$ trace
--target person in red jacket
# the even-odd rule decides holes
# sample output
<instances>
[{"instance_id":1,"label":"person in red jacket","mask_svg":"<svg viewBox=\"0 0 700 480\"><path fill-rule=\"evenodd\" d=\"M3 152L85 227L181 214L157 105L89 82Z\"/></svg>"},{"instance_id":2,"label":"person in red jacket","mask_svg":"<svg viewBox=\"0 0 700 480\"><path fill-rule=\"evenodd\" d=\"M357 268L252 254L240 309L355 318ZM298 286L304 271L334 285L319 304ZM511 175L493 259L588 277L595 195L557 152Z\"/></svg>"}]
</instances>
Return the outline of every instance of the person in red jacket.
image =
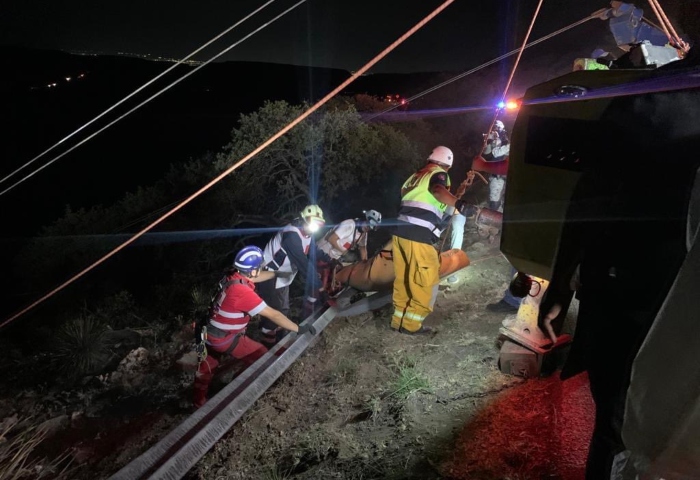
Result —
<instances>
[{"instance_id":1,"label":"person in red jacket","mask_svg":"<svg viewBox=\"0 0 700 480\"><path fill-rule=\"evenodd\" d=\"M263 261L263 252L257 246L244 247L236 256L233 267L219 283L219 292L213 302L206 327L206 344L209 351L218 353L224 357L230 356L241 360L248 366L267 352L267 348L244 334L251 316L259 314L273 322L280 327L300 335L308 332L312 334L317 333L312 325L297 325L279 311L268 306L255 291L255 283L274 277L274 272L261 272ZM210 354L199 364L194 383L194 405L198 408L206 402L206 395L219 361Z\"/></svg>"}]
</instances>

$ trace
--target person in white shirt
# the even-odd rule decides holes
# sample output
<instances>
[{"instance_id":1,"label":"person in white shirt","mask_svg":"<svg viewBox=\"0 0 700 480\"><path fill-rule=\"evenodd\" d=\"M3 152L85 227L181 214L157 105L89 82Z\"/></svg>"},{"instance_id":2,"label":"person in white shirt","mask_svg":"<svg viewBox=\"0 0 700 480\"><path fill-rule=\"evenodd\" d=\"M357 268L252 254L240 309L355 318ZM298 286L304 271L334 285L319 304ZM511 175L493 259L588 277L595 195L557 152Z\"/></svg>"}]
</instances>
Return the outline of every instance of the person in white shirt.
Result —
<instances>
[{"instance_id":1,"label":"person in white shirt","mask_svg":"<svg viewBox=\"0 0 700 480\"><path fill-rule=\"evenodd\" d=\"M367 260L368 256L367 251L367 244L368 232L376 230L381 222L381 213L375 210L368 210L364 212L366 220L354 219L348 219L341 222L327 233L317 244L318 248L324 252L330 257L343 263L353 263L359 260Z\"/></svg>"}]
</instances>

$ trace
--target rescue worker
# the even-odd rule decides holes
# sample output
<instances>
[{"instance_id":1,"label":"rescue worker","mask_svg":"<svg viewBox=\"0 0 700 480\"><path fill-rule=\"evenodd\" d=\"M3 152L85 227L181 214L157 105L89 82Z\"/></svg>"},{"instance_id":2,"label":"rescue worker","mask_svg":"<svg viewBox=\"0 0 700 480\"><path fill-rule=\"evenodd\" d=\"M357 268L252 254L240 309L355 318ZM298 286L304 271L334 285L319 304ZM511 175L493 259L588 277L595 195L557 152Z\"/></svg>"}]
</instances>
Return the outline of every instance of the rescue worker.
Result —
<instances>
[{"instance_id":1,"label":"rescue worker","mask_svg":"<svg viewBox=\"0 0 700 480\"><path fill-rule=\"evenodd\" d=\"M289 312L289 287L299 271L307 284L307 295L305 301L306 311L316 305L323 294L323 288L320 276L313 268L309 268L310 260L312 265L316 265L316 256L318 260L330 262L330 258L323 252L318 252L313 239L313 235L326 224L321 208L317 205L308 205L303 210L298 218L291 223L283 227L267 244L264 250L264 264L267 269L276 272L276 278L260 283L260 294L267 304L280 311L287 316ZM269 346L274 345L284 333L275 323L267 319L261 321L262 341Z\"/></svg>"},{"instance_id":2,"label":"rescue worker","mask_svg":"<svg viewBox=\"0 0 700 480\"><path fill-rule=\"evenodd\" d=\"M300 335L308 332L314 335L316 331L312 325L298 326L282 313L266 304L255 291L255 283L274 277L274 272L260 272L264 261L262 250L254 245L243 248L236 256L233 267L219 283L219 292L213 300L206 329L206 345L209 352L216 352L225 357L229 356L242 361L248 366L267 352L267 348L244 334L251 316L259 314L269 321L289 331L296 332ZM206 401L207 392L219 362L213 355L206 355L204 361L200 362L194 381L194 405L199 409Z\"/></svg>"},{"instance_id":3,"label":"rescue worker","mask_svg":"<svg viewBox=\"0 0 700 480\"><path fill-rule=\"evenodd\" d=\"M509 154L510 144L507 132L502 121L496 119L493 130L488 134L488 138L482 156L487 161L496 162L505 160ZM505 186L505 175L491 175L489 182L489 198L488 207L490 209L503 212L502 208Z\"/></svg>"},{"instance_id":4,"label":"rescue worker","mask_svg":"<svg viewBox=\"0 0 700 480\"><path fill-rule=\"evenodd\" d=\"M324 236L318 243L318 248L328 255L331 259L340 261L344 263L353 263L359 260L368 260L367 248L368 232L377 230L382 218L381 213L375 210L363 211L366 220L354 219L348 219L341 222Z\"/></svg>"},{"instance_id":5,"label":"rescue worker","mask_svg":"<svg viewBox=\"0 0 700 480\"><path fill-rule=\"evenodd\" d=\"M487 161L502 161L509 154L510 144L507 132L502 121L496 120L493 128L487 136L487 141L482 156Z\"/></svg>"},{"instance_id":6,"label":"rescue worker","mask_svg":"<svg viewBox=\"0 0 700 480\"><path fill-rule=\"evenodd\" d=\"M431 329L422 325L423 321L432 310L436 297L439 280L439 255L433 244L440 237L441 231L440 226L447 206L455 207L456 211L468 217L474 215L477 209L449 192L450 180L447 172L453 164L453 152L445 146L438 146L432 151L425 165L408 179L402 186L398 223L393 234L393 259L395 274L393 293L394 311L390 326L401 333L412 334L430 333Z\"/></svg>"}]
</instances>

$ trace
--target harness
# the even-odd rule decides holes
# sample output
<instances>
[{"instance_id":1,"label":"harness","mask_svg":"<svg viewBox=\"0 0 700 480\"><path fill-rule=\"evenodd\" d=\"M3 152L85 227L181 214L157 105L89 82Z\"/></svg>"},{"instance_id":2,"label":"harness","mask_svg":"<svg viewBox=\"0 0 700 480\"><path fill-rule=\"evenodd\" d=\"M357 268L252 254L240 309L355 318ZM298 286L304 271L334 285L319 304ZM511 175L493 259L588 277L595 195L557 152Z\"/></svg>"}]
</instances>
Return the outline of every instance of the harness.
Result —
<instances>
[{"instance_id":1,"label":"harness","mask_svg":"<svg viewBox=\"0 0 700 480\"><path fill-rule=\"evenodd\" d=\"M195 322L195 350L200 363L204 361L208 354L206 347L206 343L209 333L216 337L224 337L228 335L228 332L211 324L211 320L214 315L217 306L216 301L220 294L228 289L231 285L238 284L246 284L241 278L219 282L216 291L213 295L208 310L204 313L200 314ZM235 349L239 341L241 335L245 333L245 329L235 335L231 344L223 354L228 355Z\"/></svg>"}]
</instances>

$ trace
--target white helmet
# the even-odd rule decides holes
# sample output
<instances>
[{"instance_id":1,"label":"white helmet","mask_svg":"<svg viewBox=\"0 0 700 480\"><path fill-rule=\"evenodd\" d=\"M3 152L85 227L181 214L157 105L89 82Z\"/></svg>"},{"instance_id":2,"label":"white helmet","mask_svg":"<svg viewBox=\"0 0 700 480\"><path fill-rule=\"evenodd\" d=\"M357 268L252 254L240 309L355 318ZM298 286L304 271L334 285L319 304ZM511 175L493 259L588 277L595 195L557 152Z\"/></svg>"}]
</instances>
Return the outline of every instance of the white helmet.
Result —
<instances>
[{"instance_id":1,"label":"white helmet","mask_svg":"<svg viewBox=\"0 0 700 480\"><path fill-rule=\"evenodd\" d=\"M301 218L304 220L308 227L311 232L315 232L325 225L325 221L322 210L318 205L313 204L305 207L300 214Z\"/></svg>"},{"instance_id":2,"label":"white helmet","mask_svg":"<svg viewBox=\"0 0 700 480\"><path fill-rule=\"evenodd\" d=\"M494 126L498 132L499 131L505 130L505 127L502 121L498 120L496 120L494 124Z\"/></svg>"},{"instance_id":3,"label":"white helmet","mask_svg":"<svg viewBox=\"0 0 700 480\"><path fill-rule=\"evenodd\" d=\"M428 157L428 161L432 161L447 167L451 167L453 163L453 152L448 148L444 146L439 146L433 149L432 154Z\"/></svg>"},{"instance_id":4,"label":"white helmet","mask_svg":"<svg viewBox=\"0 0 700 480\"><path fill-rule=\"evenodd\" d=\"M373 210L366 210L368 211L363 211L369 224L370 230L376 230L381 222L382 217L380 212Z\"/></svg>"}]
</instances>

